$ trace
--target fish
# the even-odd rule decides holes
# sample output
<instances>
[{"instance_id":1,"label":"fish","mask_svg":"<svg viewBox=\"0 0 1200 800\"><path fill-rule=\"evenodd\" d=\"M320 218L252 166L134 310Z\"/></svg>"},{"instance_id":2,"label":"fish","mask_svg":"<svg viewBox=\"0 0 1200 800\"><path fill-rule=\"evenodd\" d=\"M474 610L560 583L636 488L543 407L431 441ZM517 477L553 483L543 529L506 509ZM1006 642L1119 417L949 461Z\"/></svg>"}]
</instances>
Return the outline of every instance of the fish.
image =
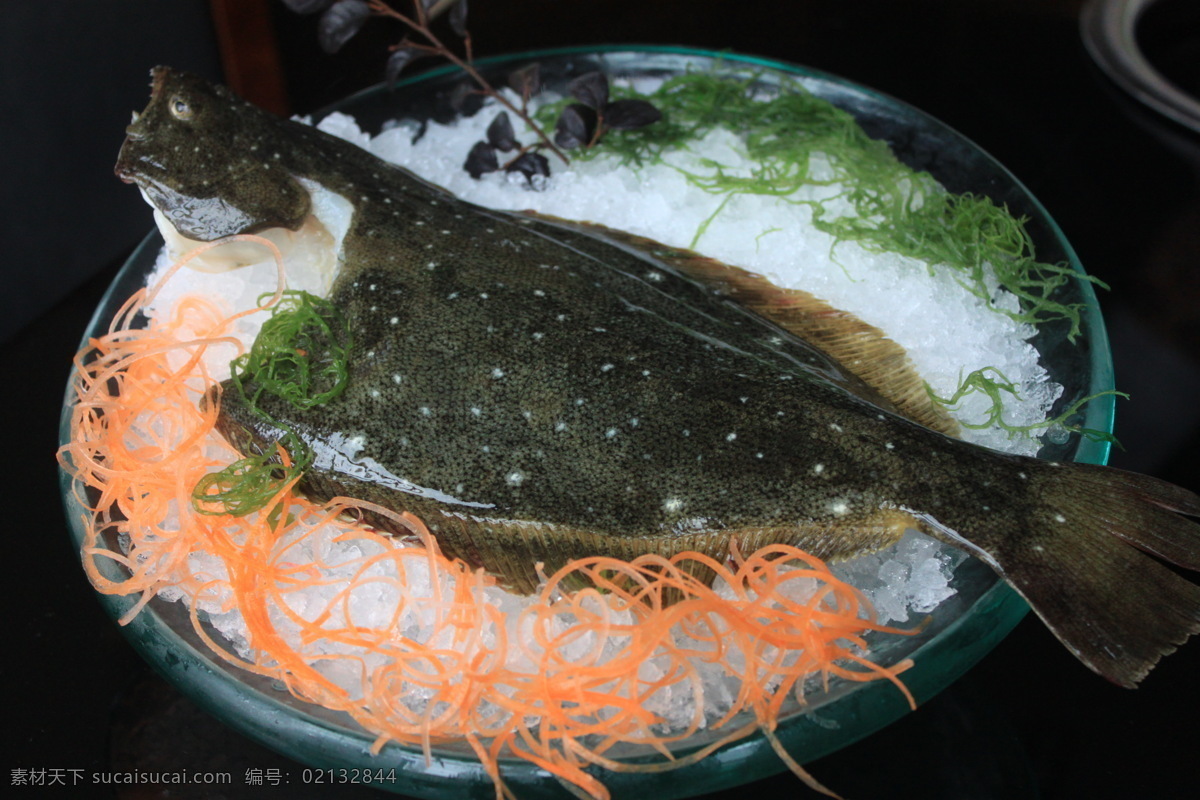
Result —
<instances>
[{"instance_id":1,"label":"fish","mask_svg":"<svg viewBox=\"0 0 1200 800\"><path fill-rule=\"evenodd\" d=\"M276 396L226 382L206 398L219 405L218 428L242 453L271 453L292 434L313 456L298 487L315 501L348 495L422 518L445 553L482 567L514 591L533 592L540 574L581 557L701 552L724 559L734 541L743 551L782 542L832 561L882 549L912 528L977 556L1014 588L1078 660L1119 686L1134 687L1160 659L1200 630L1200 588L1163 562L1193 571L1200 564L1200 495L1158 479L1102 466L1053 462L992 451L957 439L953 422L931 404L902 349L878 330L802 291L780 289L751 272L639 237L590 224L476 207L356 146L297 122L279 118L198 77L161 67L153 70L150 104L127 128L115 174L136 186L178 235L204 243L235 234L297 229L311 213L313 184L348 200L354 209L328 299L344 322L348 343L345 389L335 398L304 410ZM387 530L386 516L366 520Z\"/></svg>"}]
</instances>

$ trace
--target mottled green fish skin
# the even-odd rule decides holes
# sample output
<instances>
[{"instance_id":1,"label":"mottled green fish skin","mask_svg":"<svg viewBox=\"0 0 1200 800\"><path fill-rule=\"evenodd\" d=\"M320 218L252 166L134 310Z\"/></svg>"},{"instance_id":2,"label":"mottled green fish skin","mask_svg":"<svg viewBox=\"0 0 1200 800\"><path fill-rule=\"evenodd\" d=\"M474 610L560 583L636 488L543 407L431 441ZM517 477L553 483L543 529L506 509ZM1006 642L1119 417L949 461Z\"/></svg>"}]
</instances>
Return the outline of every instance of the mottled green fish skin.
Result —
<instances>
[{"instance_id":1,"label":"mottled green fish skin","mask_svg":"<svg viewBox=\"0 0 1200 800\"><path fill-rule=\"evenodd\" d=\"M910 524L983 558L1023 594L1077 657L1115 682L1133 686L1160 656L1200 629L1200 591L1126 542L1193 569L1200 568L1200 528L1178 514L1200 514L1200 497L1160 481L1103 468L1056 464L984 450L911 423L826 355L646 250L567 223L479 209L346 142L274 117L197 78L158 69L150 106L131 126L116 172L139 185L185 235L204 240L277 226L296 228L308 211L302 177L350 200L355 210L330 299L344 314L353 337L348 387L342 397L306 412L265 396L261 408L312 446L316 458L301 486L317 500L344 494L418 514L449 553L480 564L517 589L531 590L539 561L549 570L582 555L727 551L731 535L746 549L771 542L793 543L823 558L844 558L886 546ZM234 391L223 393L220 429L243 450L263 450L282 433L249 413ZM1107 581L1137 573L1156 608L1172 609L1147 622L1126 588L1117 596Z\"/></svg>"}]
</instances>

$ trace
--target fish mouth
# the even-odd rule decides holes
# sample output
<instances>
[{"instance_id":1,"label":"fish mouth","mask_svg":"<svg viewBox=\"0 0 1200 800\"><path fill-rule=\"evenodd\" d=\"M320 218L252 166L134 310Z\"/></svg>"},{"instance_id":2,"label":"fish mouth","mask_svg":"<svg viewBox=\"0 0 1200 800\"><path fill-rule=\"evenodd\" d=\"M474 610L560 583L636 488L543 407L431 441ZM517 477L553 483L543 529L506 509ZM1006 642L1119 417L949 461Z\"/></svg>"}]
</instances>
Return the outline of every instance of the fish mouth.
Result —
<instances>
[{"instance_id":1,"label":"fish mouth","mask_svg":"<svg viewBox=\"0 0 1200 800\"><path fill-rule=\"evenodd\" d=\"M121 158L114 167L114 174L123 182L129 184L137 183L137 177L134 173L129 165Z\"/></svg>"}]
</instances>

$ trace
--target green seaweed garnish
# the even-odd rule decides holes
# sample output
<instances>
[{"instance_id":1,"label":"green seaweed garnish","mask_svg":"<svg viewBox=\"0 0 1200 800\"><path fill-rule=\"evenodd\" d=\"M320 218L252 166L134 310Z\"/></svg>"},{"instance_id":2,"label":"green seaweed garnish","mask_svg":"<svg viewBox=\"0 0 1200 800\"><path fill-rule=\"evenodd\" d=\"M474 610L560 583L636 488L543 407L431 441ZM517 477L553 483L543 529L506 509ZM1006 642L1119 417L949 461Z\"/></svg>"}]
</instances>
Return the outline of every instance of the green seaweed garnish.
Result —
<instances>
[{"instance_id":1,"label":"green seaweed garnish","mask_svg":"<svg viewBox=\"0 0 1200 800\"><path fill-rule=\"evenodd\" d=\"M238 518L265 508L286 484L298 478L312 461L311 451L290 433L280 443L294 459L286 468L275 454L257 454L240 459L219 471L207 474L198 481L192 493L192 505L197 512L210 515L227 514ZM271 513L278 513L278 506L271 508Z\"/></svg>"},{"instance_id":2,"label":"green seaweed garnish","mask_svg":"<svg viewBox=\"0 0 1200 800\"><path fill-rule=\"evenodd\" d=\"M950 269L957 283L985 302L988 308L1022 323L1039 324L1059 319L1068 323L1068 338L1073 341L1081 331L1083 303L1066 303L1054 298L1055 292L1075 277L1104 287L1098 279L1075 272L1068 264L1038 261L1023 220L984 196L947 193L930 174L915 170L898 161L886 142L870 138L850 113L807 91L798 80L783 79L777 87L767 86L759 74L735 74L714 70L688 73L671 78L647 96L664 115L660 123L603 140L596 148L579 152L575 158L585 160L607 154L626 166L667 163L663 156L720 128L739 132L746 154L756 166L739 172L713 159L701 160L702 171L679 170L693 185L726 198L711 217L703 221L693 240L693 247L735 194L778 196L811 209L813 225L840 243L855 242L871 252L893 252L925 261L931 270ZM836 186L845 187L833 196L820 200L791 198L802 186ZM995 304L996 285L1018 297L1021 309L1015 311ZM550 122L568 100L540 108L537 119ZM629 88L614 87L613 95L635 96Z\"/></svg>"},{"instance_id":3,"label":"green seaweed garnish","mask_svg":"<svg viewBox=\"0 0 1200 800\"><path fill-rule=\"evenodd\" d=\"M329 301L304 291L285 291L248 352L231 361L232 379L236 387L246 395L252 408L258 411L258 401L263 393L275 395L301 409L308 409L325 403L341 394L348 381L347 355L350 343L348 328L340 313ZM246 392L247 384L253 384L253 392Z\"/></svg>"},{"instance_id":4,"label":"green seaweed garnish","mask_svg":"<svg viewBox=\"0 0 1200 800\"><path fill-rule=\"evenodd\" d=\"M1113 395L1128 399L1127 393L1114 390L1107 390L1084 397L1074 402L1059 415L1043 422L1026 425L1012 425L1003 419L1005 394L1016 400L1021 400L1016 384L1011 381L998 368L987 366L974 371L960 379L958 388L949 398L941 397L926 383L926 390L931 400L950 410L955 410L964 397L978 392L987 396L991 402L984 421L975 423L959 420L959 424L968 429L986 429L995 427L1008 432L1010 438L1020 435L1029 435L1033 432L1059 427L1067 431L1078 433L1091 439L1117 444L1117 440L1109 433L1066 423L1086 404L1100 396Z\"/></svg>"},{"instance_id":5,"label":"green seaweed garnish","mask_svg":"<svg viewBox=\"0 0 1200 800\"><path fill-rule=\"evenodd\" d=\"M271 425L285 431L279 442L292 461L285 467L276 453L251 454L221 470L204 476L192 491L192 505L199 513L243 516L266 507L285 484L299 477L312 461L312 452L289 427L266 412L258 403L264 394L272 394L303 410L329 402L343 392L347 384L350 337L345 320L333 305L326 300L302 291L285 291L248 351L231 362L231 384L243 395L250 410Z\"/></svg>"}]
</instances>

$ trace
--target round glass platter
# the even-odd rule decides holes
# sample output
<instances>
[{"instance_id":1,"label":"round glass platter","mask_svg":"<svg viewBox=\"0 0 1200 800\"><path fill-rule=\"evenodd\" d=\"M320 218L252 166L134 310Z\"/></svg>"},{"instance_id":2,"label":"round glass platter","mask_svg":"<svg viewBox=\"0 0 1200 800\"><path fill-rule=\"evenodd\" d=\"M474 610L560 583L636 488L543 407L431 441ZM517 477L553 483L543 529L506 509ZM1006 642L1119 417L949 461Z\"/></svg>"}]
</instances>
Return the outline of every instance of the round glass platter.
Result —
<instances>
[{"instance_id":1,"label":"round glass platter","mask_svg":"<svg viewBox=\"0 0 1200 800\"><path fill-rule=\"evenodd\" d=\"M376 756L369 753L375 738L347 716L296 699L277 682L230 666L202 644L183 605L154 599L122 629L139 653L182 691L230 726L291 758L314 767L395 771L396 780L373 785L414 797L491 798L496 793L492 781L467 745L435 745L430 761L421 750L388 743ZM671 47L629 49L594 48L541 51L479 61L477 67L497 85L508 73L536 60L547 89L560 91L575 76L599 69L612 78L666 78L687 70L718 69L749 77L767 89L791 80L853 114L870 136L886 141L905 164L931 173L951 191L984 194L1024 219L1040 260L1082 268L1056 224L1018 180L974 144L941 123L895 99L817 71L774 61ZM911 657L915 664L902 678L919 702L928 699L961 675L1005 636L1026 612L1026 604L982 563L970 559L958 567L954 581L956 595L939 606L918 635L877 640L873 658L885 664ZM833 681L828 692L812 696L802 710L797 704L785 711L775 734L791 755L804 764L884 727L910 710L906 699L886 680L865 684ZM649 792L665 800L712 792L782 771L785 767L763 736L755 735L726 746L692 765L655 774L593 770L616 798ZM1057 408L1064 408L1083 397L1112 389L1111 358L1094 294L1087 280L1078 279L1060 289L1058 301L1084 304L1083 334L1071 343L1066 322L1045 324L1033 341L1053 379L1065 388ZM396 119L446 121L457 114L450 101L465 76L447 67L401 82L391 91L379 86L336 105L372 134ZM102 332L126 298L145 283L162 241L152 233L129 259L97 310L83 340ZM501 775L520 798L569 797L556 779L527 761L509 756L500 761ZM1109 445L1074 436L1042 449L1043 458L1105 463ZM1084 406L1083 428L1112 431L1113 401L1106 395ZM70 475L61 476L67 515L76 544L83 542L83 514ZM102 602L115 619L129 612L138 598L102 595ZM706 746L721 734L705 732L674 751L679 758ZM618 754L627 762L659 760L654 754L629 751ZM103 559L99 565L114 581L123 577L116 563ZM65 406L60 437L69 438L69 408Z\"/></svg>"}]
</instances>

